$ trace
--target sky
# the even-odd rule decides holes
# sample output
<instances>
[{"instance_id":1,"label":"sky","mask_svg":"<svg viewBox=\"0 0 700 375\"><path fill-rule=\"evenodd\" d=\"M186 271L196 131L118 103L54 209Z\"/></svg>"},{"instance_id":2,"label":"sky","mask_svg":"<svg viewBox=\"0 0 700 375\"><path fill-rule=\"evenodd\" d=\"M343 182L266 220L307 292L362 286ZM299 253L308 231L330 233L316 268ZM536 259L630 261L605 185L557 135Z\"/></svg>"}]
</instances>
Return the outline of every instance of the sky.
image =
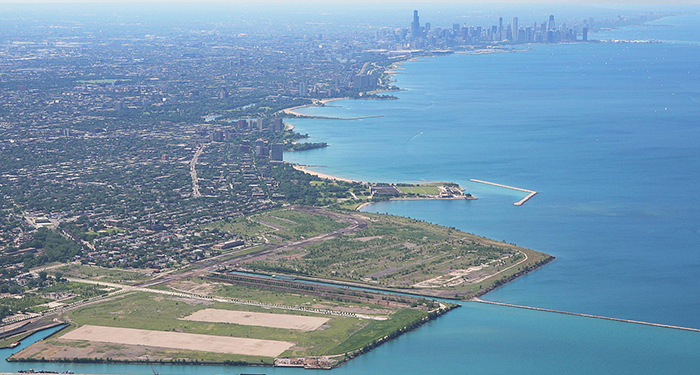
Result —
<instances>
[{"instance_id":1,"label":"sky","mask_svg":"<svg viewBox=\"0 0 700 375\"><path fill-rule=\"evenodd\" d=\"M401 0L286 0L0 0L0 3L6 3L21 4L34 3L38 4L43 3L226 3L235 4L241 4L260 3L273 4L277 3L286 4L322 3L326 4L335 2L344 3L382 3L391 4L393 3L407 5L411 4L428 6L432 3L453 3L462 5L467 4L501 3L506 4L530 4L534 3L543 4L549 3L558 4L573 4L582 5L605 4L611 5L620 4L695 4L700 5L700 0L596 0L592 1L572 0L499 0L495 1L489 0L426 0L422 2Z\"/></svg>"}]
</instances>

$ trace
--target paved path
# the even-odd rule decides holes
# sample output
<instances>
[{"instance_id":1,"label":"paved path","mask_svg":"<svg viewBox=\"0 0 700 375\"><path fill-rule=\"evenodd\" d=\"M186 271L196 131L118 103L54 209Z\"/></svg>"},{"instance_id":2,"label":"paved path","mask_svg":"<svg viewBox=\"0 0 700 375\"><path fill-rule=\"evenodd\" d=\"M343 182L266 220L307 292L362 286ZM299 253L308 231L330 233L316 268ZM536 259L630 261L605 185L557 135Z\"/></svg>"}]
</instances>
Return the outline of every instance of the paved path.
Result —
<instances>
[{"instance_id":1,"label":"paved path","mask_svg":"<svg viewBox=\"0 0 700 375\"><path fill-rule=\"evenodd\" d=\"M198 159L201 155L203 151L207 144L201 144L195 153L190 163L190 173L192 180L193 198L198 198L202 196L199 190L198 177L197 178L196 166Z\"/></svg>"}]
</instances>

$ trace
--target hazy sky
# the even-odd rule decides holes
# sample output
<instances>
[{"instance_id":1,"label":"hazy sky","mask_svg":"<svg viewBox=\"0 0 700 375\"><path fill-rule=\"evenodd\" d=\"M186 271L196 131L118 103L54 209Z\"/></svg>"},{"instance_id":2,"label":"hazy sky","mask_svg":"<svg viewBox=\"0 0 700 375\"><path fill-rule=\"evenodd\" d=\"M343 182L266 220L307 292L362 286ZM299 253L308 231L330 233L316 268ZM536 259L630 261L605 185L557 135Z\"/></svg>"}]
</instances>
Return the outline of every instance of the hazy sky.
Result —
<instances>
[{"instance_id":1,"label":"hazy sky","mask_svg":"<svg viewBox=\"0 0 700 375\"><path fill-rule=\"evenodd\" d=\"M0 0L0 3L13 3L17 4L36 3L151 3L155 2L160 3L229 3L233 4L240 3L268 3L298 4L309 3L322 3L326 4L335 2L350 3L394 3L406 5L414 4L428 6L432 3L442 3L473 4L486 3L491 4L498 3L521 4L542 3L590 5L597 4L696 4L700 5L700 0L596 0L592 1L574 0L461 0L427 0L423 1L387 0L279 0Z\"/></svg>"}]
</instances>

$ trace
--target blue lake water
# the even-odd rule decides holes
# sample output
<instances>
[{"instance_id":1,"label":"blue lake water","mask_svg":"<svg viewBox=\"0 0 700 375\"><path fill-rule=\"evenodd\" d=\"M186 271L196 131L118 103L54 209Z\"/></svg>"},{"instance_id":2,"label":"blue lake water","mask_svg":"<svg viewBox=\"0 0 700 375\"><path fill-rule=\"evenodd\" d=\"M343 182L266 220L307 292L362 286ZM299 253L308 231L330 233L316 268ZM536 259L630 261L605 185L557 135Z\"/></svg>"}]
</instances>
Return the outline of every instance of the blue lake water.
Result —
<instances>
[{"instance_id":1,"label":"blue lake water","mask_svg":"<svg viewBox=\"0 0 700 375\"><path fill-rule=\"evenodd\" d=\"M380 118L351 121L292 120L297 129L331 145L325 149L285 154L285 160L311 165L317 170L350 178L375 181L445 180L458 182L481 199L474 201L409 201L375 204L368 210L414 217L554 254L558 260L487 295L484 299L700 328L700 146L700 16L666 18L650 25L613 31L604 36L621 39L662 39L662 44L587 44L522 46L530 51L473 56L459 54L404 63L395 78L402 89L398 101L338 101L327 107L306 109L307 113L337 116L384 115ZM441 372L464 374L700 374L700 334L696 333L525 310L468 303L462 307L335 370L333 374L431 374ZM151 374L149 366L1 363L0 372L30 368L72 370L78 373ZM316 373L306 370L232 367L158 366L161 374ZM470 177L540 191L538 195L522 207L511 205L525 194L469 182ZM5 358L11 351L0 351Z\"/></svg>"},{"instance_id":2,"label":"blue lake water","mask_svg":"<svg viewBox=\"0 0 700 375\"><path fill-rule=\"evenodd\" d=\"M445 180L458 182L481 199L477 201L407 201L376 204L367 209L414 217L551 253L559 258L547 267L489 295L489 299L529 305L688 326L700 327L700 223L698 190L700 163L700 78L698 42L674 42L691 36L700 41L697 16L662 19L653 25L610 32L612 38L671 39L662 44L604 44L532 45L529 51L472 56L460 54L405 63L396 77L398 86L406 89L397 101L344 101L332 103L333 107L306 109L308 113L344 116L381 115L385 117L357 121L293 120L297 129L331 145L326 149L285 155L288 161L320 166L318 170L351 178L375 181ZM538 195L522 207L511 205L525 194L469 182L470 177L540 191ZM673 21L683 26L676 31Z\"/></svg>"}]
</instances>

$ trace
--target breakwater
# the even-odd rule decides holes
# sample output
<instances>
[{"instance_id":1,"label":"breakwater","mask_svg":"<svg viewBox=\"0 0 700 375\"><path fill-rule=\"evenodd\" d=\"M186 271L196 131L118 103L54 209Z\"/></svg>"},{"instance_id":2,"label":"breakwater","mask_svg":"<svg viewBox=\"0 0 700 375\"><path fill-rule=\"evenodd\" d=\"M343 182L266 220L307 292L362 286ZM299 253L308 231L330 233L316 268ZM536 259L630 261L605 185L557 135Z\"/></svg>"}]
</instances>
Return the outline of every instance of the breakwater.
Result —
<instances>
[{"instance_id":1,"label":"breakwater","mask_svg":"<svg viewBox=\"0 0 700 375\"><path fill-rule=\"evenodd\" d=\"M618 318L608 317L596 315L564 311L520 305L482 300L478 298L473 298L470 302L474 302L502 306L538 311L569 315L582 317L599 319L620 322L651 326L656 327L673 329L696 332L700 332L700 329L687 327L677 326L665 324L647 322L635 320Z\"/></svg>"},{"instance_id":2,"label":"breakwater","mask_svg":"<svg viewBox=\"0 0 700 375\"><path fill-rule=\"evenodd\" d=\"M528 193L524 198L513 204L516 206L520 206L536 195L538 192L536 191L525 189L510 186L491 182L475 179L470 179L470 181L485 184L513 190L520 191Z\"/></svg>"},{"instance_id":3,"label":"breakwater","mask_svg":"<svg viewBox=\"0 0 700 375\"><path fill-rule=\"evenodd\" d=\"M356 120L363 119L378 118L385 117L382 115L359 116L353 117L339 117L327 116L311 115L303 114L298 112L290 111L286 111L286 113L295 117L299 118L316 119L339 120Z\"/></svg>"}]
</instances>

